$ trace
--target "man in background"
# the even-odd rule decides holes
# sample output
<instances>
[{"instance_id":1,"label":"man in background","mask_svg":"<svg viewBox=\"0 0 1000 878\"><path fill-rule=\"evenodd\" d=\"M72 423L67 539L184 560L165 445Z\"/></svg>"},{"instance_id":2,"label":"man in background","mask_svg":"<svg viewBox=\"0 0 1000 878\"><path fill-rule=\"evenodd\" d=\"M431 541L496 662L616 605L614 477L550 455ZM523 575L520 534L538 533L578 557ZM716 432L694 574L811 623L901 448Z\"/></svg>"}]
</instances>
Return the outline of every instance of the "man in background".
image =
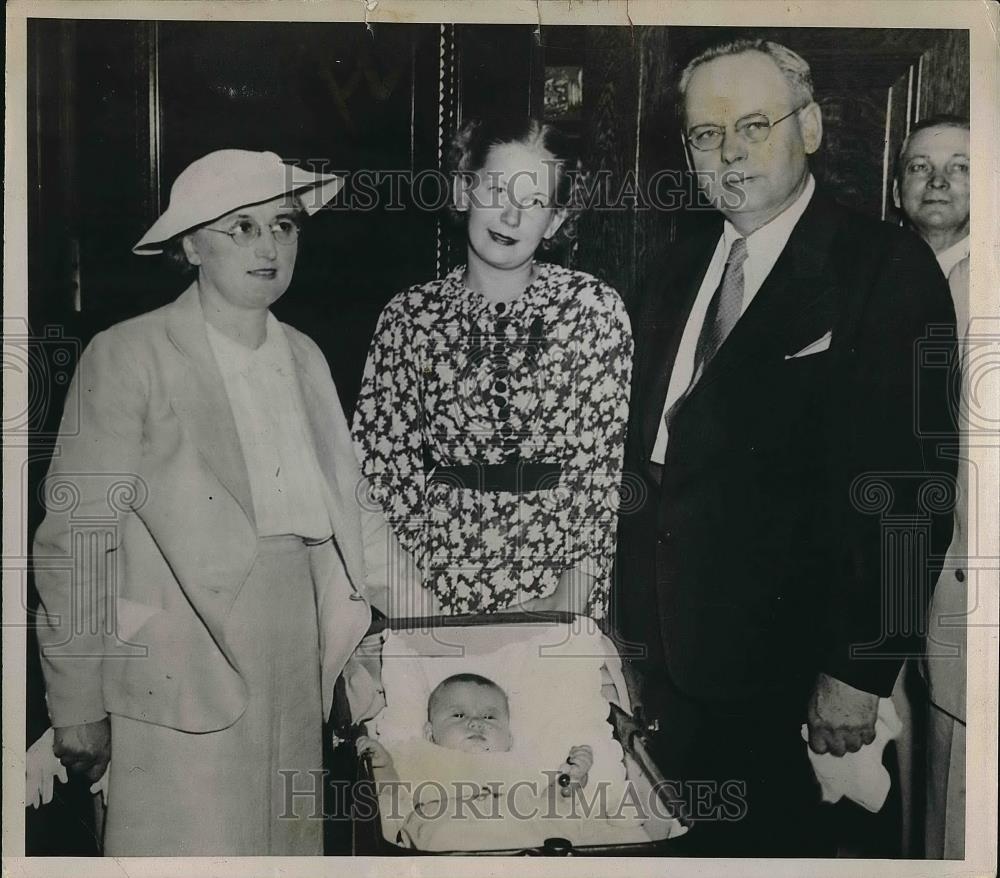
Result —
<instances>
[{"instance_id":1,"label":"man in background","mask_svg":"<svg viewBox=\"0 0 1000 878\"><path fill-rule=\"evenodd\" d=\"M893 188L894 203L911 226L931 247L945 276L950 281L954 271L961 287L960 274L968 271L967 261L970 250L970 133L968 120L960 116L940 115L922 120L913 127L902 145ZM962 299L955 298L955 304L959 334L964 335L968 319L967 282Z\"/></svg>"},{"instance_id":2,"label":"man in background","mask_svg":"<svg viewBox=\"0 0 1000 878\"><path fill-rule=\"evenodd\" d=\"M975 574L968 569L969 536L966 510L970 493L967 436L962 428L958 472L958 500L955 510L954 534L932 602L929 619L924 671L927 691L927 764L924 851L926 858L964 858L967 653L966 645L967 579ZM960 352L969 324L970 130L967 118L941 115L923 120L912 129L901 148L893 190L894 201L909 223L930 246L949 285L955 307ZM904 786L909 772L905 741L900 744L900 769ZM893 698L899 702L904 694L898 686ZM904 815L910 803L904 789Z\"/></svg>"}]
</instances>

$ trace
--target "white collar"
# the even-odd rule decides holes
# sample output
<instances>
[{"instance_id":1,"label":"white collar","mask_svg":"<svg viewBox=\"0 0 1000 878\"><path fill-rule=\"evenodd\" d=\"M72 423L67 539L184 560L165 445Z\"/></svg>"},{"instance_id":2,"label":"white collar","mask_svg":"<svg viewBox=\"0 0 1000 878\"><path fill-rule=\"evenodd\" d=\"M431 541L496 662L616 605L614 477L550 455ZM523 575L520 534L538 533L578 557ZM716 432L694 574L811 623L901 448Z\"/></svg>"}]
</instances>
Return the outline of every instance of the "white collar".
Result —
<instances>
[{"instance_id":1,"label":"white collar","mask_svg":"<svg viewBox=\"0 0 1000 878\"><path fill-rule=\"evenodd\" d=\"M944 250L935 254L937 260L945 276L947 277L956 264L964 258L968 256L970 252L970 236L968 235Z\"/></svg>"},{"instance_id":2,"label":"white collar","mask_svg":"<svg viewBox=\"0 0 1000 878\"><path fill-rule=\"evenodd\" d=\"M736 238L745 237L747 242L748 259L752 260L765 259L773 264L784 247L792 231L807 207L815 190L815 180L810 172L804 188L796 200L781 213L748 236L743 236L732 224L729 220L725 220L723 236L727 254Z\"/></svg>"},{"instance_id":3,"label":"white collar","mask_svg":"<svg viewBox=\"0 0 1000 878\"><path fill-rule=\"evenodd\" d=\"M281 362L283 333L279 322L269 310L266 319L266 332L264 340L258 348L252 349L224 335L207 321L205 323L209 341L222 369L241 370L249 368L252 364L275 363Z\"/></svg>"}]
</instances>

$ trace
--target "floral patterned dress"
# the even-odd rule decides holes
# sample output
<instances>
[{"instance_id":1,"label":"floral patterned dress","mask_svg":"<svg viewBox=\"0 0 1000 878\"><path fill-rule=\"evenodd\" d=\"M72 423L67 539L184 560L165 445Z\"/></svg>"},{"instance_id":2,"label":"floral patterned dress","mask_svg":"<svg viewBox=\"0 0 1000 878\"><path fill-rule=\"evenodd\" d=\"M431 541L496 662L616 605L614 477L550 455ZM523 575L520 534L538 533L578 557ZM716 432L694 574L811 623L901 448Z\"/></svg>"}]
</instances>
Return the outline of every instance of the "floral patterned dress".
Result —
<instances>
[{"instance_id":1,"label":"floral patterned dress","mask_svg":"<svg viewBox=\"0 0 1000 878\"><path fill-rule=\"evenodd\" d=\"M366 366L353 426L355 448L372 492L402 544L422 571L423 581L449 613L485 613L553 592L563 571L574 567L596 579L586 611L597 619L606 614L616 529L633 344L628 318L617 292L587 273L539 263L537 278L513 301L495 304L463 285L464 265L440 279L402 291L388 304L380 317Z\"/></svg>"}]
</instances>

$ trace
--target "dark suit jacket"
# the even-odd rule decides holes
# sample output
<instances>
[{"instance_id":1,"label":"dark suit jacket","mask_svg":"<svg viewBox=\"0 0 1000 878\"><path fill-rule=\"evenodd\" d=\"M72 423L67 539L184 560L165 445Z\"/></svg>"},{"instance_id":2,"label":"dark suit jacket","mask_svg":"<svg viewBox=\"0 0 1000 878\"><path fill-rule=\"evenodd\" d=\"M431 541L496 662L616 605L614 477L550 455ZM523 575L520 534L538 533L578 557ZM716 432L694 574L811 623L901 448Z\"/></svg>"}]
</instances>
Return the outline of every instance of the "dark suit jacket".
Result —
<instances>
[{"instance_id":1,"label":"dark suit jacket","mask_svg":"<svg viewBox=\"0 0 1000 878\"><path fill-rule=\"evenodd\" d=\"M643 487L631 508L622 506L616 620L622 635L647 649L646 669L654 678L665 670L677 690L696 699L739 702L769 693L807 693L819 669L864 690L889 695L904 653L919 639L926 603L950 537L954 464L937 452L956 443L948 411L949 366L954 346L954 315L948 289L929 248L915 236L887 224L854 214L816 192L763 286L672 421L660 483L649 460L681 334L721 231L721 226L668 252L633 320L636 354L625 474ZM791 356L832 331L829 349L802 357Z\"/></svg>"}]
</instances>

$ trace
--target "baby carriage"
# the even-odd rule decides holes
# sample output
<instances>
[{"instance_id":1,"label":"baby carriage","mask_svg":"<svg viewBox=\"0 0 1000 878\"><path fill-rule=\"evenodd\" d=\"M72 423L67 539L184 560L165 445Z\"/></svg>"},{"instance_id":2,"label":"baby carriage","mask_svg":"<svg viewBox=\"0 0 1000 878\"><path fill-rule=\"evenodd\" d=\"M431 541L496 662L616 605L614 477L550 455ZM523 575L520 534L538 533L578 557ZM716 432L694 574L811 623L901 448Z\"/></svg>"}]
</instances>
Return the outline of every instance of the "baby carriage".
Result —
<instances>
[{"instance_id":1,"label":"baby carriage","mask_svg":"<svg viewBox=\"0 0 1000 878\"><path fill-rule=\"evenodd\" d=\"M518 855L661 856L670 840L687 831L686 821L670 784L662 778L648 752L645 726L639 716L633 716L617 650L590 618L563 613L547 613L376 620L344 671L333 727L345 746L354 746L361 733L379 740L393 757L405 798L386 798L386 785L368 755L358 757L352 825L353 853L361 855ZM422 741L428 696L437 684L456 673L476 673L497 683L508 695L513 743L510 753L484 754L487 763L469 763L467 755ZM594 759L585 786L571 793L559 790L569 779L555 771L571 746L591 745ZM446 776L433 779L427 775L428 755L447 763ZM437 791L433 815L417 801L426 787ZM489 784L465 784L477 770L491 772ZM474 793L467 798L450 794L461 784Z\"/></svg>"}]
</instances>

